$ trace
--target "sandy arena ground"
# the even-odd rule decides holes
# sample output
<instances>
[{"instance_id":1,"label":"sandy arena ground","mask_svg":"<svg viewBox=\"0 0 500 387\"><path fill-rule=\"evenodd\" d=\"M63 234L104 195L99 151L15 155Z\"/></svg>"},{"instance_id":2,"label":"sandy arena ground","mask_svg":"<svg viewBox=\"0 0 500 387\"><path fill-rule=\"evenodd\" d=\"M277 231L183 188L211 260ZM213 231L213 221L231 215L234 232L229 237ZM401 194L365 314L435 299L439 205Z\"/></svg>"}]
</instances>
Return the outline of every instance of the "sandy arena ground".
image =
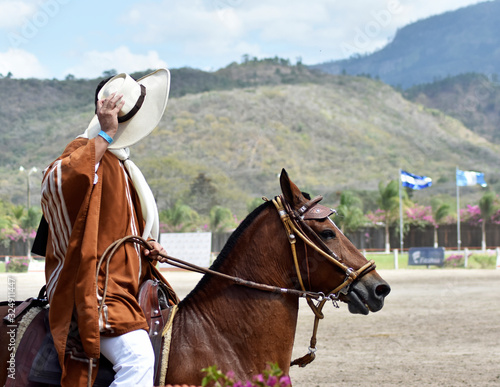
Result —
<instances>
[{"instance_id":1,"label":"sandy arena ground","mask_svg":"<svg viewBox=\"0 0 500 387\"><path fill-rule=\"evenodd\" d=\"M325 319L320 323L318 335L318 350L316 360L305 368L294 367L290 372L295 387L374 386L500 386L500 270L420 270L379 271L392 287L392 291L386 300L386 305L381 311L367 316L351 315L343 303L339 309L334 309L329 303L324 307ZM307 304L301 303L294 353L294 358L304 355L307 351L312 330L313 316ZM13 274L16 281L17 299L25 299L31 296L36 296L44 280L43 273ZM194 286L201 277L197 274L182 272L165 272L166 276L180 297L184 297ZM5 300L7 296L7 274L0 274L0 299Z\"/></svg>"}]
</instances>

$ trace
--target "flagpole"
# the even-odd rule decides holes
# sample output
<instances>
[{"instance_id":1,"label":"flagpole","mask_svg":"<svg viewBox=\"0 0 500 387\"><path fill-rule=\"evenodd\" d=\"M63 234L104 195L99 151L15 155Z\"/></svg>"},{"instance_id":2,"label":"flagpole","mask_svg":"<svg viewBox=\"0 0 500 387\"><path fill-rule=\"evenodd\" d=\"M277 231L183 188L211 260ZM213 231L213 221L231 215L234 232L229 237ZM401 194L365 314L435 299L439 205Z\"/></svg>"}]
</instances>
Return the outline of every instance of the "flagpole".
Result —
<instances>
[{"instance_id":1,"label":"flagpole","mask_svg":"<svg viewBox=\"0 0 500 387\"><path fill-rule=\"evenodd\" d=\"M461 251L461 243L460 224L460 203L459 194L458 175L458 167L456 167L456 187L457 207L457 251Z\"/></svg>"},{"instance_id":2,"label":"flagpole","mask_svg":"<svg viewBox=\"0 0 500 387\"><path fill-rule=\"evenodd\" d=\"M402 255L403 253L403 220L402 201L402 186L401 169L399 169L399 196L400 224L400 249Z\"/></svg>"}]
</instances>

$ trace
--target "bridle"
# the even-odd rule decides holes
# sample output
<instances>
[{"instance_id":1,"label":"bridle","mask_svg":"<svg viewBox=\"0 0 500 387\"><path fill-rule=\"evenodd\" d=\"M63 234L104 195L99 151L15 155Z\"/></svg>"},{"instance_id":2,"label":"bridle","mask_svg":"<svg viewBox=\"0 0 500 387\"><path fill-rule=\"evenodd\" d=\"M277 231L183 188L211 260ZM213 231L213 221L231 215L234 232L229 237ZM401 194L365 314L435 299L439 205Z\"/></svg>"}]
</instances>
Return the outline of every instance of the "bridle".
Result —
<instances>
[{"instance_id":1,"label":"bridle","mask_svg":"<svg viewBox=\"0 0 500 387\"><path fill-rule=\"evenodd\" d=\"M292 251L295 267L301 288L304 292L305 289L298 263L297 253L295 245L298 237L307 245L312 248L324 257L330 262L339 267L346 275L345 280L339 285L327 294L327 297L338 301L339 293L347 294L350 286L353 282L375 268L375 262L371 260L357 270L352 269L341 262L337 254L329 249L317 234L309 227L305 221L307 219L325 219L334 213L334 210L318 204L322 197L318 196L303 205L298 211L292 210L281 195L272 200L284 225ZM302 229L306 229L311 236L317 240L314 243L306 234Z\"/></svg>"},{"instance_id":2,"label":"bridle","mask_svg":"<svg viewBox=\"0 0 500 387\"><path fill-rule=\"evenodd\" d=\"M274 293L287 294L305 298L315 316L314 328L309 347L309 353L301 358L295 360L290 364L304 367L315 359L316 347L316 336L319 320L324 318L322 311L324 304L331 300L334 306L338 308L339 293L347 294L350 286L364 275L375 268L375 264L372 259L360 268L356 270L345 265L335 253L331 251L316 233L307 225L306 220L317 219L326 219L335 212L331 209L317 203L323 198L319 196L306 203L298 210L293 210L282 196L277 196L272 201L277 210L286 231L291 248L295 267L301 290L290 288L283 288L242 279L209 269L160 253L161 257L165 258L165 263L187 270L204 274L209 274L227 279L244 286ZM312 248L332 263L340 268L346 275L345 280L331 291L327 293L306 290L304 284L299 266L296 248L297 238L301 239L306 245ZM149 250L153 249L148 241L138 236L131 235L113 242L103 253L97 265L96 284L98 283L99 269L104 262L106 262L104 287L102 297L96 292L100 301L99 314L100 316L106 296L109 274L109 261L121 245L127 242L136 243Z\"/></svg>"},{"instance_id":3,"label":"bridle","mask_svg":"<svg viewBox=\"0 0 500 387\"><path fill-rule=\"evenodd\" d=\"M293 210L282 196L277 196L272 201L277 210L286 231L292 252L296 273L302 290L306 292L300 268L299 267L296 246L297 237L301 239L305 244L313 249L329 261L341 269L346 275L344 281L331 291L326 294L322 294L322 297L316 298L317 304L314 303L311 297L305 295L308 304L315 316L313 331L310 341L309 352L304 356L291 362L291 365L299 365L299 367L304 367L315 359L316 347L316 335L320 319L324 318L322 311L323 307L328 300L331 300L334 306L338 308L339 293L347 294L351 285L357 280L375 268L375 262L371 260L357 270L347 266L342 262L336 253L330 250L319 236L308 225L304 220L318 219L316 220L326 219L336 211L318 204L322 199L321 195L316 197L306 203L297 210ZM307 233L315 239L314 243L303 230L307 230Z\"/></svg>"}]
</instances>

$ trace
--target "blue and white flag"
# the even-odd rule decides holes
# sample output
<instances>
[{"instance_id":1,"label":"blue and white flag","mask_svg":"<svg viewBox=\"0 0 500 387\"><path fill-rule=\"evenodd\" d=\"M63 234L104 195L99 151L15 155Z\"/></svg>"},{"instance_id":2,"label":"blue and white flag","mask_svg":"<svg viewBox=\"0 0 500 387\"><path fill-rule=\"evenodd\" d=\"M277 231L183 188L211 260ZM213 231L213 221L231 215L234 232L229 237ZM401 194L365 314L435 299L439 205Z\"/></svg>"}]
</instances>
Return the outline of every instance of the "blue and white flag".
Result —
<instances>
[{"instance_id":1,"label":"blue and white flag","mask_svg":"<svg viewBox=\"0 0 500 387\"><path fill-rule=\"evenodd\" d=\"M411 188L415 190L418 190L432 186L432 180L430 177L414 175L405 171L401 170L401 181L403 186Z\"/></svg>"},{"instance_id":2,"label":"blue and white flag","mask_svg":"<svg viewBox=\"0 0 500 387\"><path fill-rule=\"evenodd\" d=\"M487 185L484 179L484 173L477 172L473 171L464 171L457 169L456 172L456 180L457 186L472 186L477 184L483 186L481 187L486 187Z\"/></svg>"}]
</instances>

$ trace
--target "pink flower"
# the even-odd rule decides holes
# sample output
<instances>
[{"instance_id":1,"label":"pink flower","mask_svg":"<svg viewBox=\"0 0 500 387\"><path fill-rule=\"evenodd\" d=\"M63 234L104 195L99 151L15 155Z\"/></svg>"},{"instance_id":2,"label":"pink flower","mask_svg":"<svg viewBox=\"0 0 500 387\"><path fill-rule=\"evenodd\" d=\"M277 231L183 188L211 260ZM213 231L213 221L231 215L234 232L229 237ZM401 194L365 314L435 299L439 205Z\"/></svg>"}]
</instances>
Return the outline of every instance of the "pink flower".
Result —
<instances>
[{"instance_id":1,"label":"pink flower","mask_svg":"<svg viewBox=\"0 0 500 387\"><path fill-rule=\"evenodd\" d=\"M234 380L235 376L235 373L231 370L226 373L226 377L231 380Z\"/></svg>"},{"instance_id":2,"label":"pink flower","mask_svg":"<svg viewBox=\"0 0 500 387\"><path fill-rule=\"evenodd\" d=\"M281 377L279 381L280 385L278 386L283 387L291 387L291 380L289 376L287 375L285 375Z\"/></svg>"},{"instance_id":3,"label":"pink flower","mask_svg":"<svg viewBox=\"0 0 500 387\"><path fill-rule=\"evenodd\" d=\"M253 377L253 380L257 382L264 383L264 378L262 374L258 374Z\"/></svg>"}]
</instances>

